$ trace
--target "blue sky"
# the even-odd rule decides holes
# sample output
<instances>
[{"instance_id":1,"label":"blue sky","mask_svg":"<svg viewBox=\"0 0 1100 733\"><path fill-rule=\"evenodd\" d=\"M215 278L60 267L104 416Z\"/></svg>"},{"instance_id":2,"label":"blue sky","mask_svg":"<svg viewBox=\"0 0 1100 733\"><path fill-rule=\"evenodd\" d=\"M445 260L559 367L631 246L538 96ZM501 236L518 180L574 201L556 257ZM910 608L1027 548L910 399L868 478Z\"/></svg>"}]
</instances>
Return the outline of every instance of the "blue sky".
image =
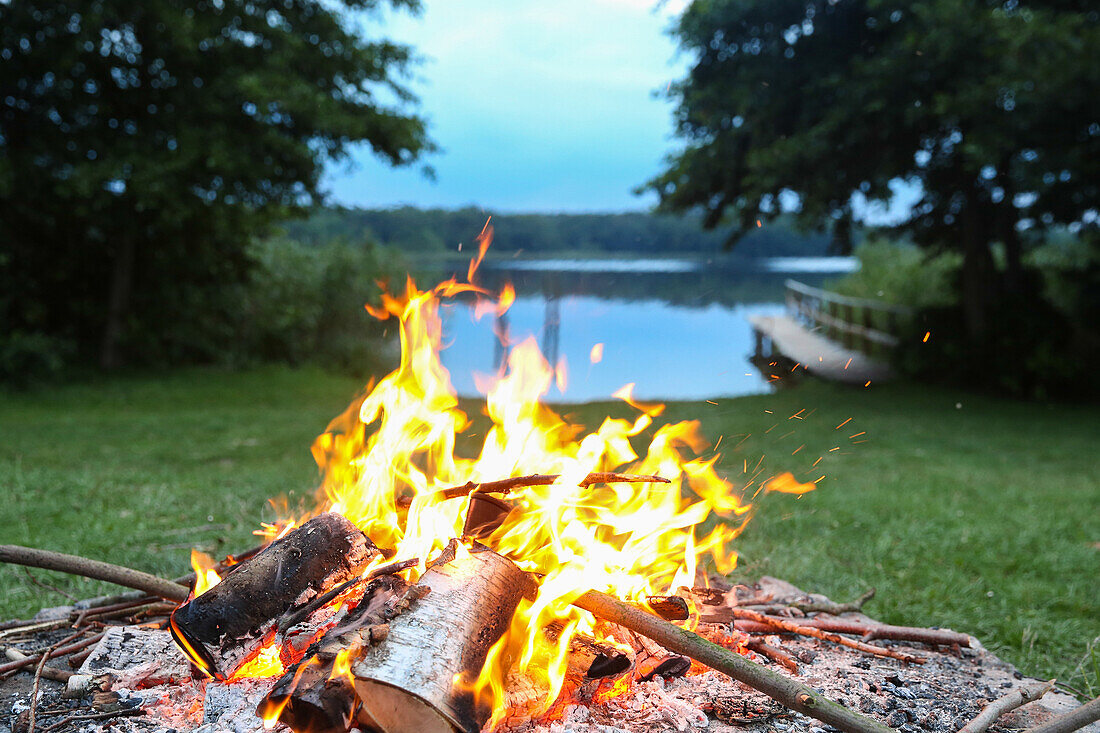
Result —
<instances>
[{"instance_id":1,"label":"blue sky","mask_svg":"<svg viewBox=\"0 0 1100 733\"><path fill-rule=\"evenodd\" d=\"M339 203L372 207L408 204L451 208L471 204L502 211L557 212L640 210L654 203L653 197L633 195L631 190L659 172L663 156L673 148L671 103L653 95L686 72L687 60L664 31L685 2L669 2L654 10L653 0L491 0L426 0L420 16L386 13L383 24L368 23L368 30L413 45L425 59L411 85L420 98L433 138L443 150L424 160L436 170L437 181L426 180L416 168L393 170L365 150L356 151L352 168L333 166L326 176L327 188Z\"/></svg>"}]
</instances>

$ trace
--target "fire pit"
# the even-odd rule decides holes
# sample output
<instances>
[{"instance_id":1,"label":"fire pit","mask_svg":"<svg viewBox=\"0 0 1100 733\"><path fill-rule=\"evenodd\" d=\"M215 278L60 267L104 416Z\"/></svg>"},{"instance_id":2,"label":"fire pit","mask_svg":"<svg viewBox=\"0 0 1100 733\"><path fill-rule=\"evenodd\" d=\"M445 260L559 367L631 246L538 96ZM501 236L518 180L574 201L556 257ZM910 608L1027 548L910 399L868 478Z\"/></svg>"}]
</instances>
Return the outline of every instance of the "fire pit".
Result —
<instances>
[{"instance_id":1,"label":"fire pit","mask_svg":"<svg viewBox=\"0 0 1100 733\"><path fill-rule=\"evenodd\" d=\"M422 732L687 730L693 728L818 731L823 723L845 730L957 730L997 697L990 719L1020 704L1013 726L1033 724L1074 703L995 659L969 636L943 630L886 626L860 614L865 600L840 605L768 578L748 588L723 580L737 560L730 544L751 517L760 492L803 493L815 487L786 474L750 473L739 488L719 475L694 422L674 423L647 433L663 407L633 401L628 387L619 395L636 410L634 419L607 419L592 433L571 425L538 401L565 368L547 363L531 340L513 346L505 371L484 379L491 425L473 459L458 455L468 423L439 361L441 300L458 296L476 299L478 313L503 313L515 298L510 288L494 299L473 278L492 234L487 227L466 284L452 280L423 292L410 280L404 297L387 296L375 315L400 321L402 364L328 427L312 450L325 475L316 509L264 528L261 547L216 563L195 553L193 574L172 582L78 558L9 547L0 548L0 560L78 572L140 589L134 594L49 610L39 619L0 630L0 644L12 638L0 675L33 670L32 687L15 691L12 730L258 730ZM79 653L77 669L55 668L48 659Z\"/></svg>"}]
</instances>

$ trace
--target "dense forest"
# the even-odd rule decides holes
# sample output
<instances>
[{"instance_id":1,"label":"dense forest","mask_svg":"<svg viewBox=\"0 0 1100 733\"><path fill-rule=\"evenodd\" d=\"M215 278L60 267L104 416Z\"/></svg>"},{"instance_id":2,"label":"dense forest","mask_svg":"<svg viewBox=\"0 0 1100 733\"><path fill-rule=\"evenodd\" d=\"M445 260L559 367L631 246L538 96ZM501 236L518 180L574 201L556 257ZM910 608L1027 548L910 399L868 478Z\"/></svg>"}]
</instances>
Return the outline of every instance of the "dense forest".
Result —
<instances>
[{"instance_id":1,"label":"dense forest","mask_svg":"<svg viewBox=\"0 0 1100 733\"><path fill-rule=\"evenodd\" d=\"M698 218L644 213L556 214L500 214L474 207L452 210L405 207L388 209L318 208L308 218L288 223L284 229L289 239L309 244L343 241L351 243L371 241L407 252L454 252L460 243L470 244L491 214L495 233L493 251L532 255L594 253L643 253L657 255L688 253L713 253L722 251L731 234L729 229L704 230ZM734 253L748 257L785 256L818 256L831 254L829 235L799 232L781 218L749 233L733 244Z\"/></svg>"}]
</instances>

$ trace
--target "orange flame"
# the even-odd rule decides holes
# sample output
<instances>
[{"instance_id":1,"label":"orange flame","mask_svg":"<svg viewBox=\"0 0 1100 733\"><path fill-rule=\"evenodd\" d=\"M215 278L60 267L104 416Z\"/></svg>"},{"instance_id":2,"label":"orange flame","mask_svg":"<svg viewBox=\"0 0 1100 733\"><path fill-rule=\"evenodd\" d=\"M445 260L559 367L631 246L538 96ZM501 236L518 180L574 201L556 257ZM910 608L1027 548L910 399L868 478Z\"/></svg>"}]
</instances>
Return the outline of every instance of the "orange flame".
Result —
<instances>
[{"instance_id":1,"label":"orange flame","mask_svg":"<svg viewBox=\"0 0 1100 733\"><path fill-rule=\"evenodd\" d=\"M452 279L424 292L409 278L403 296L384 295L374 315L399 321L401 364L334 420L313 445L313 454L323 473L317 511L341 511L378 545L394 550L389 561L421 558L413 577L424 570L424 559L437 555L453 537L461 537L469 499L442 499L437 492L451 486L533 473L560 474L557 484L517 488L507 498L516 509L482 542L542 578L536 598L522 601L507 632L490 651L478 678L467 683L493 702L495 723L504 714L505 684L509 673L523 673L548 692L542 710L549 710L565 681L568 643L573 632L597 634L593 618L570 603L590 588L637 601L682 586L693 586L700 563L709 555L719 572L730 572L737 558L729 546L751 516L751 507L715 469L719 456L702 457L708 448L695 421L653 425L665 406L635 402L630 384L615 394L638 411L632 419L606 419L593 431L566 421L540 401L557 378L564 387L565 364L549 365L532 337L512 349L502 372L485 380L487 427L477 455L459 455L455 444L470 424L439 358L442 336L440 300L464 293L480 298L492 297L482 287ZM583 477L599 470L659 475L671 480L668 484L627 483L581 486ZM814 488L784 474L769 481L770 490L794 493ZM468 272L471 282L492 238L489 222L478 237L479 251ZM567 629L549 651L540 630L556 620ZM509 289L494 303L498 313L512 304L515 292ZM700 525L712 518L713 529L703 533Z\"/></svg>"},{"instance_id":2,"label":"orange flame","mask_svg":"<svg viewBox=\"0 0 1100 733\"><path fill-rule=\"evenodd\" d=\"M198 597L220 582L221 578L214 568L216 564L212 557L194 548L191 552L191 564L196 576L193 597Z\"/></svg>"}]
</instances>

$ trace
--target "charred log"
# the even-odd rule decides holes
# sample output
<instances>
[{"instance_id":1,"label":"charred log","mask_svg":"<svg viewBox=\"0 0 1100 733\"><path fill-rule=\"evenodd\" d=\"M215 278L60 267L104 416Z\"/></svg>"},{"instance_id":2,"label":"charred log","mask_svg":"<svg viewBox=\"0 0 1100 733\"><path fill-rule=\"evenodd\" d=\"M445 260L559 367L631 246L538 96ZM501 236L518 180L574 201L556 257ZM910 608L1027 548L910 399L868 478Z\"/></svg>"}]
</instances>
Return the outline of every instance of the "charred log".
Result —
<instances>
[{"instance_id":1,"label":"charred log","mask_svg":"<svg viewBox=\"0 0 1100 733\"><path fill-rule=\"evenodd\" d=\"M590 679L596 679L619 675L629 670L633 664L630 656L609 644L604 643L584 634L573 634L569 642L569 653L567 658L568 670L572 674ZM557 642L563 629L562 624L555 622L545 627L543 631L545 637L552 642Z\"/></svg>"},{"instance_id":2,"label":"charred log","mask_svg":"<svg viewBox=\"0 0 1100 733\"><path fill-rule=\"evenodd\" d=\"M273 636L281 618L296 611L318 595L358 574L379 551L349 520L335 513L326 513L314 518L246 561L239 564L213 588L182 605L173 613L170 626L174 638L196 665L214 677L225 679L260 650Z\"/></svg>"},{"instance_id":3,"label":"charred log","mask_svg":"<svg viewBox=\"0 0 1100 733\"><path fill-rule=\"evenodd\" d=\"M301 660L284 674L257 708L257 715L267 720L275 719L296 731L309 731L313 733L343 733L350 728L357 715L359 702L347 667L338 668L341 655L345 661L360 656L364 647L381 642L389 631L385 623L420 595L419 586L410 586L398 577L388 574L373 580L366 586L357 606L342 623L309 648Z\"/></svg>"},{"instance_id":4,"label":"charred log","mask_svg":"<svg viewBox=\"0 0 1100 733\"><path fill-rule=\"evenodd\" d=\"M476 733L492 711L477 703L468 683L479 673L490 648L503 635L522 596L529 590L530 578L506 558L489 551L461 555L449 563L433 566L418 581L431 592L390 623L386 642L369 648L351 665L356 690L372 726L384 733L401 733L414 730L423 733Z\"/></svg>"}]
</instances>

